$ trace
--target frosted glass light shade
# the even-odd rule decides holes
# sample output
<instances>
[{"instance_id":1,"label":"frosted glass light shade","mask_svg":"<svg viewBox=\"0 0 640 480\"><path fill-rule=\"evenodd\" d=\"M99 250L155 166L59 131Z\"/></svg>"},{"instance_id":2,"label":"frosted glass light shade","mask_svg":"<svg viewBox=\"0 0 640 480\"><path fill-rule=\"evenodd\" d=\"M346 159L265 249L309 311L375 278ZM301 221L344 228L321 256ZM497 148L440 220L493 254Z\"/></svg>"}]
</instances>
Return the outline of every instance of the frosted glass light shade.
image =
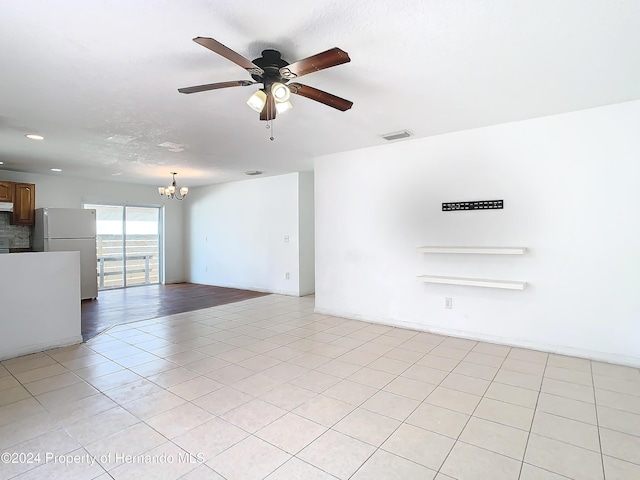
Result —
<instances>
[{"instance_id":1,"label":"frosted glass light shade","mask_svg":"<svg viewBox=\"0 0 640 480\"><path fill-rule=\"evenodd\" d=\"M184 196L188 194L188 187L181 187L180 189L180 193L183 197Z\"/></svg>"},{"instance_id":2,"label":"frosted glass light shade","mask_svg":"<svg viewBox=\"0 0 640 480\"><path fill-rule=\"evenodd\" d=\"M171 195L175 193L176 187L172 185L172 186L167 187L166 192Z\"/></svg>"},{"instance_id":3,"label":"frosted glass light shade","mask_svg":"<svg viewBox=\"0 0 640 480\"><path fill-rule=\"evenodd\" d=\"M263 109L266 102L266 94L263 90L258 90L249 98L247 102L248 106L258 113L262 112Z\"/></svg>"},{"instance_id":4,"label":"frosted glass light shade","mask_svg":"<svg viewBox=\"0 0 640 480\"><path fill-rule=\"evenodd\" d=\"M276 103L276 110L278 114L281 114L291 109L293 106L290 101L280 103Z\"/></svg>"},{"instance_id":5,"label":"frosted glass light shade","mask_svg":"<svg viewBox=\"0 0 640 480\"><path fill-rule=\"evenodd\" d=\"M290 92L289 88L285 85L281 83L274 83L271 87L271 92L274 98L277 103L283 103L288 101L290 97Z\"/></svg>"},{"instance_id":6,"label":"frosted glass light shade","mask_svg":"<svg viewBox=\"0 0 640 480\"><path fill-rule=\"evenodd\" d=\"M165 195L165 187L158 187L159 194L161 195Z\"/></svg>"}]
</instances>

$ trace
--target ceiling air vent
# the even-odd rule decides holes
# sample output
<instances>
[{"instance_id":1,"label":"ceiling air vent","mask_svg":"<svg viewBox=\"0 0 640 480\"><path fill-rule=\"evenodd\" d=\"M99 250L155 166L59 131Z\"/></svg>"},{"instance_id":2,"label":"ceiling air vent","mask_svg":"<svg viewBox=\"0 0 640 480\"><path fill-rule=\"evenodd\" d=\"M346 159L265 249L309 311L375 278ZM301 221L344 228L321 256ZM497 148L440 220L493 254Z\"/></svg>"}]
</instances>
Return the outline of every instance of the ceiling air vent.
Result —
<instances>
[{"instance_id":1,"label":"ceiling air vent","mask_svg":"<svg viewBox=\"0 0 640 480\"><path fill-rule=\"evenodd\" d=\"M250 171L244 172L246 175L253 176L260 175L264 172L255 170L254 171Z\"/></svg>"},{"instance_id":2,"label":"ceiling air vent","mask_svg":"<svg viewBox=\"0 0 640 480\"><path fill-rule=\"evenodd\" d=\"M397 140L397 139L406 138L411 136L411 133L405 130L401 131L387 134L383 134L382 137L383 138L388 141Z\"/></svg>"}]
</instances>

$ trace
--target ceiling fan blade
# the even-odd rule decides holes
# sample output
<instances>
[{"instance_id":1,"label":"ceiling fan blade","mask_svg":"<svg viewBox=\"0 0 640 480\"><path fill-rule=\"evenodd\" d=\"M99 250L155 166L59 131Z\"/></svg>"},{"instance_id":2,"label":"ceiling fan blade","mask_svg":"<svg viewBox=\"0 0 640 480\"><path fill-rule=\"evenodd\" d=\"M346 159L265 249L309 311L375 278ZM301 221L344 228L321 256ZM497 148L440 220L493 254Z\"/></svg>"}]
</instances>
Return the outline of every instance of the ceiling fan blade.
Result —
<instances>
[{"instance_id":1,"label":"ceiling fan blade","mask_svg":"<svg viewBox=\"0 0 640 480\"><path fill-rule=\"evenodd\" d=\"M280 69L280 74L287 79L291 79L324 69L350 62L349 54L338 48L334 48L324 52L311 56L288 65Z\"/></svg>"},{"instance_id":2,"label":"ceiling fan blade","mask_svg":"<svg viewBox=\"0 0 640 480\"><path fill-rule=\"evenodd\" d=\"M263 75L264 71L258 66L246 58L222 44L212 38L204 37L197 37L192 40L218 54L235 63L243 68L253 75Z\"/></svg>"},{"instance_id":3,"label":"ceiling fan blade","mask_svg":"<svg viewBox=\"0 0 640 480\"><path fill-rule=\"evenodd\" d=\"M255 84L256 82L245 80L240 80L238 81L232 81L215 83L189 87L181 88L177 89L180 93L189 94L218 89L230 87L243 86L247 86Z\"/></svg>"},{"instance_id":4,"label":"ceiling fan blade","mask_svg":"<svg viewBox=\"0 0 640 480\"><path fill-rule=\"evenodd\" d=\"M268 92L266 101L263 109L260 114L260 120L266 121L276 119L276 111L275 100L272 94Z\"/></svg>"},{"instance_id":5,"label":"ceiling fan blade","mask_svg":"<svg viewBox=\"0 0 640 480\"><path fill-rule=\"evenodd\" d=\"M319 102L337 109L341 111L345 111L351 108L354 102L352 102L337 96L328 93L318 89L297 83L292 83L287 85L291 92Z\"/></svg>"}]
</instances>

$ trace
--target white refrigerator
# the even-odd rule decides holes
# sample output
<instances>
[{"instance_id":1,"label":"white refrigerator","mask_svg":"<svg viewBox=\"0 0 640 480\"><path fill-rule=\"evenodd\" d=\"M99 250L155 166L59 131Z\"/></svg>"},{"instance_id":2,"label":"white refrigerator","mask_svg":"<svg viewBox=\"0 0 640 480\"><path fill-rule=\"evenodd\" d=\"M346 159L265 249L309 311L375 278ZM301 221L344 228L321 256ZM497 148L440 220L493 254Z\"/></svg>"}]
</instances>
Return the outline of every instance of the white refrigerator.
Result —
<instances>
[{"instance_id":1,"label":"white refrigerator","mask_svg":"<svg viewBox=\"0 0 640 480\"><path fill-rule=\"evenodd\" d=\"M96 224L96 209L41 208L36 210L33 244L34 251L54 252L59 251L80 251L81 293L81 299L98 298L97 281Z\"/></svg>"}]
</instances>

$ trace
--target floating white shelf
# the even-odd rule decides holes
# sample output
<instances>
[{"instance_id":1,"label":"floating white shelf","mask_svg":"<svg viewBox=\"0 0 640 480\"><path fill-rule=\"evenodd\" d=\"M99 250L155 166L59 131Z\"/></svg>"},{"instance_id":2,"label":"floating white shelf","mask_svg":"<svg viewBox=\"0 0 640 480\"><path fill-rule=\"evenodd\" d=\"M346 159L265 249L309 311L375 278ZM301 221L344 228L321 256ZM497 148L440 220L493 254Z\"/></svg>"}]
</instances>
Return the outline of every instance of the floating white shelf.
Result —
<instances>
[{"instance_id":1,"label":"floating white shelf","mask_svg":"<svg viewBox=\"0 0 640 480\"><path fill-rule=\"evenodd\" d=\"M450 246L452 247L438 246L424 246L416 248L419 253L441 253L464 254L489 254L512 255L523 255L526 251L526 247L458 247Z\"/></svg>"},{"instance_id":2,"label":"floating white shelf","mask_svg":"<svg viewBox=\"0 0 640 480\"><path fill-rule=\"evenodd\" d=\"M418 280L429 283L471 286L485 287L518 290L522 290L526 287L526 282L509 281L488 279L469 278L440 276L427 275L417 276Z\"/></svg>"}]
</instances>

